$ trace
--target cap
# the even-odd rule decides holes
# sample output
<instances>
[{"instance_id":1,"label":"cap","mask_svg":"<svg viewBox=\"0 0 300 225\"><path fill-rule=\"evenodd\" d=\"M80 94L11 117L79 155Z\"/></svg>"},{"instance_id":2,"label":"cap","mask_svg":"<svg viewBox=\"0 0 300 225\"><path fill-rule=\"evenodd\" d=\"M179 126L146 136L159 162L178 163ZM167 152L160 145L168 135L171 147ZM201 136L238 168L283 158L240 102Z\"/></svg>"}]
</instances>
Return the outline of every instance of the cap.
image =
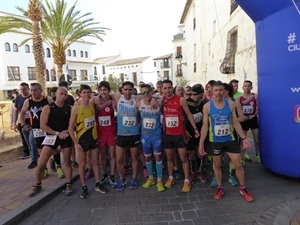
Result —
<instances>
[{"instance_id":1,"label":"cap","mask_svg":"<svg viewBox=\"0 0 300 225\"><path fill-rule=\"evenodd\" d=\"M154 86L152 82L148 82L147 84L153 89L154 89Z\"/></svg>"}]
</instances>

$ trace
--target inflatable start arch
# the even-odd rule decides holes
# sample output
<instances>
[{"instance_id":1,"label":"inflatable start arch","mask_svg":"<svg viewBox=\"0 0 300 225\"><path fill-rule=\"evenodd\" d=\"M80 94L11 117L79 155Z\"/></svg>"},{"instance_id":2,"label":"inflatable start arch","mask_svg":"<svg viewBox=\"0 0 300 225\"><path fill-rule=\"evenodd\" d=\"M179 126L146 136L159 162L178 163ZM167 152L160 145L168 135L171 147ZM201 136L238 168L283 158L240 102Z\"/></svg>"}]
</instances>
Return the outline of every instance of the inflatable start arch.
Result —
<instances>
[{"instance_id":1,"label":"inflatable start arch","mask_svg":"<svg viewBox=\"0 0 300 225\"><path fill-rule=\"evenodd\" d=\"M296 178L300 178L300 0L238 0L236 1L255 23L256 32L258 83L259 109L260 137L261 160L264 167L272 172Z\"/></svg>"}]
</instances>

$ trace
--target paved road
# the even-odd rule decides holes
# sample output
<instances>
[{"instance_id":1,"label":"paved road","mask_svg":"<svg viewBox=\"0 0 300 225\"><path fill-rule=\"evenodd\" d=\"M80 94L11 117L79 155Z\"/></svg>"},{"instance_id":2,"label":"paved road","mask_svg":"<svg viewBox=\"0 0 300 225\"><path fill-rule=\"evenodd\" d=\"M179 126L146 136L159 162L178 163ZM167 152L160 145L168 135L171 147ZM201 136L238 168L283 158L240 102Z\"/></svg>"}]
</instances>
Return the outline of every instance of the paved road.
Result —
<instances>
[{"instance_id":1,"label":"paved road","mask_svg":"<svg viewBox=\"0 0 300 225\"><path fill-rule=\"evenodd\" d=\"M184 225L196 224L211 225L236 224L257 224L266 225L271 224L288 225L291 219L296 213L300 211L300 189L299 180L279 176L265 170L261 165L254 162L248 162L245 167L247 186L256 199L253 203L247 203L239 193L239 188L231 186L227 181L227 169L224 169L223 185L225 193L222 200L217 201L213 199L213 194L215 189L210 187L208 182L204 184L199 182L194 184L190 193L181 193L182 180L176 182L174 187L159 194L154 186L147 190L143 189L141 185L144 179L140 173L139 180L139 186L137 190L129 190L128 186L124 191L119 193L115 189L111 190L106 194L100 194L91 189L95 186L92 178L88 183L90 198L83 200L79 198L80 192L80 183L78 179L74 184L75 193L71 197L66 197L61 193L50 201L36 212L23 221L20 225L55 225L112 224L142 224L146 225L163 224L173 225L177 224ZM253 151L251 153L253 159Z\"/></svg>"}]
</instances>

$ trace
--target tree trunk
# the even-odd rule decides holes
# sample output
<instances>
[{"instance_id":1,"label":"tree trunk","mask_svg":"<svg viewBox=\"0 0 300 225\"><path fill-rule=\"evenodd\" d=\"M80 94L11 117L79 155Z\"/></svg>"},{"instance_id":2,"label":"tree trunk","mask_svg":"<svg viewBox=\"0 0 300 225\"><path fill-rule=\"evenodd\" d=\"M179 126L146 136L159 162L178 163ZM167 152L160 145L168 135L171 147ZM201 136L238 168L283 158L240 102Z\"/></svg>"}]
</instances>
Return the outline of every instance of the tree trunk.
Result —
<instances>
[{"instance_id":1,"label":"tree trunk","mask_svg":"<svg viewBox=\"0 0 300 225\"><path fill-rule=\"evenodd\" d=\"M35 65L36 70L36 74L37 82L40 83L45 93L46 95L47 93L45 78L45 67L44 54L43 41L41 32L40 23L39 21L32 21L32 37L34 53Z\"/></svg>"}]
</instances>

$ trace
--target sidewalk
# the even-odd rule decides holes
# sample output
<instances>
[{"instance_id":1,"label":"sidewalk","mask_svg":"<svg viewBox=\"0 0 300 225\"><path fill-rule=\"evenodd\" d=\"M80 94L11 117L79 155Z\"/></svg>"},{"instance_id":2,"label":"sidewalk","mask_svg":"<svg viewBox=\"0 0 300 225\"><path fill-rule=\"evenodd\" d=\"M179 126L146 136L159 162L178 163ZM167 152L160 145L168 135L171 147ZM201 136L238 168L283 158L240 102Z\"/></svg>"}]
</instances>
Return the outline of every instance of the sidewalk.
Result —
<instances>
[{"instance_id":1,"label":"sidewalk","mask_svg":"<svg viewBox=\"0 0 300 225\"><path fill-rule=\"evenodd\" d=\"M6 163L0 168L0 224L22 224L26 225L55 224L82 224L83 220L87 224L166 224L170 225L181 224L206 224L210 225L229 224L258 224L263 225L274 224L278 225L299 224L297 219L294 224L289 222L300 212L300 189L299 180L279 176L265 170L261 165L254 162L249 162L245 165L247 186L255 199L253 203L246 203L238 191L238 187L232 187L227 181L227 166L224 168L223 185L225 193L222 200L218 201L213 199L214 188L209 187L209 183L196 182L190 193L181 193L182 180L176 181L174 187L162 193L157 193L156 188L143 189L141 184L145 181L140 172L139 177L139 186L137 190L129 190L128 185L123 192L118 193L115 189L111 189L107 194L98 194L91 190L89 199L83 200L79 199L80 187L79 180L73 183L74 193L71 197L64 196L61 192L65 184L65 179L58 179L55 173L49 170L49 177L43 181L43 191L38 195L32 198L28 197L31 187L34 183L34 177L35 169L27 169L31 159L17 160ZM88 182L89 187L94 186L92 178ZM76 169L73 178L78 178ZM164 181L166 178L166 171L164 171ZM251 149L251 157L255 158ZM128 182L131 177L127 176Z\"/></svg>"}]
</instances>

